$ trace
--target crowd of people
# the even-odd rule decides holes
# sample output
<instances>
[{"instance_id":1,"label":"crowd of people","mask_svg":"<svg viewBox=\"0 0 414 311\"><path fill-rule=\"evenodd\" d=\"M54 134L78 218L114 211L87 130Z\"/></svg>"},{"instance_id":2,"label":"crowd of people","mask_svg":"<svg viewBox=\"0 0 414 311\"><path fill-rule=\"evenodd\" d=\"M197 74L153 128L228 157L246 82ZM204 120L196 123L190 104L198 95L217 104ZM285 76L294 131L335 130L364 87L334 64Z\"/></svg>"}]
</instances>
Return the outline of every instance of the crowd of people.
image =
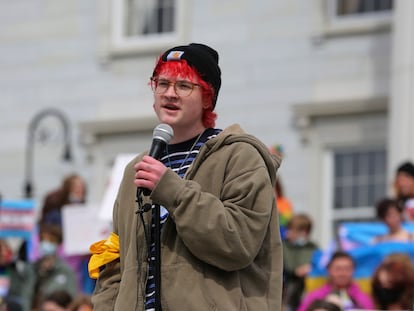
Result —
<instances>
[{"instance_id":1,"label":"crowd of people","mask_svg":"<svg viewBox=\"0 0 414 311\"><path fill-rule=\"evenodd\" d=\"M308 215L303 213L294 213L286 225L283 243L284 278L283 301L285 311L338 310L349 310L353 309L370 310L414 310L414 259L412 254L404 253L404 250L394 252L385 256L378 265L374 267L369 283L369 288L364 288L356 281L354 274L357 264L349 251L338 249L331 254L330 259L326 266L327 275L323 285L316 288L306 288L306 282L312 269L312 262L315 251L319 250L319 246L310 239L312 226L312 221ZM406 229L404 223L414 221L414 215L411 203L414 196L414 165L410 162L406 162L397 167L394 184L395 196L391 197L386 196L378 200L375 206L377 220L385 225L386 232L379 232L375 235L370 243L374 244L394 242L399 243L414 243L414 232Z\"/></svg>"},{"instance_id":2,"label":"crowd of people","mask_svg":"<svg viewBox=\"0 0 414 311\"><path fill-rule=\"evenodd\" d=\"M39 218L31 241L20 241L21 243L5 238L0 240L0 301L0 311L89 311L93 309L90 297L91 291L85 291L82 278L82 268L87 269L89 254L78 256L65 256L62 246L64 237L63 234L62 209L67 205L84 203L86 198L86 183L79 174L72 174L65 177L59 188L50 192L45 196ZM90 278L88 282L94 282Z\"/></svg>"}]
</instances>

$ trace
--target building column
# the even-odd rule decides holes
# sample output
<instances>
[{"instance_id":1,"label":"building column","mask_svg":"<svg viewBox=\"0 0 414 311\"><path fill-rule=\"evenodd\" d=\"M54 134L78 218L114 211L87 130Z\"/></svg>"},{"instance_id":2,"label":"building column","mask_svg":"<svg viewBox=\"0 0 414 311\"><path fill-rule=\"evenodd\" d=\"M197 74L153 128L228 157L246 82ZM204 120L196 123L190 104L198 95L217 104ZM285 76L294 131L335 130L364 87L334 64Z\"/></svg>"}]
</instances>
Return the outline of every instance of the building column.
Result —
<instances>
[{"instance_id":1,"label":"building column","mask_svg":"<svg viewBox=\"0 0 414 311\"><path fill-rule=\"evenodd\" d=\"M391 93L389 105L389 128L388 151L388 172L389 180L392 181L397 167L402 161L409 160L414 161L414 1L398 0L394 0L394 14L392 28L392 49L391 72Z\"/></svg>"}]
</instances>

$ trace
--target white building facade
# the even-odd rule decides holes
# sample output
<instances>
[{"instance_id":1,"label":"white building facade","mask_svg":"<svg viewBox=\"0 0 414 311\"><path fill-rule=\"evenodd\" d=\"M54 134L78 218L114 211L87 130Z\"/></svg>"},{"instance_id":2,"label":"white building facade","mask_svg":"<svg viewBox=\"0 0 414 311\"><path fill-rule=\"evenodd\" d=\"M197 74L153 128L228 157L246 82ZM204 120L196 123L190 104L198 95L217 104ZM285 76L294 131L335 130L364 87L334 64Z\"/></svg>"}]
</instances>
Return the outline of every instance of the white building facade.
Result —
<instances>
[{"instance_id":1,"label":"white building facade","mask_svg":"<svg viewBox=\"0 0 414 311\"><path fill-rule=\"evenodd\" d=\"M157 56L164 50L172 46L194 42L206 43L219 51L223 82L216 108L218 113L217 128L237 123L269 145L283 145L284 159L279 173L286 192L296 211L309 213L315 222L314 236L323 245L327 245L332 238L337 223L344 220L373 219L375 201L391 193L391 184L395 168L402 161L414 159L414 133L410 127L414 114L414 42L413 38L414 2L401 0L347 0L284 0L262 1L234 0L221 1L181 0L160 1L140 0L4 1L0 2L0 15L3 25L0 29L0 134L0 192L4 198L17 199L26 197L25 183L29 177L33 187L32 195L40 207L44 194L59 185L64 175L71 172L79 172L88 182L88 201L100 204L115 157L123 153L139 153L149 147L157 120L152 110L152 95L148 83ZM62 162L62 152L68 139L72 153L72 162ZM70 128L66 134L61 118L49 112L51 108L63 115Z\"/></svg>"}]
</instances>

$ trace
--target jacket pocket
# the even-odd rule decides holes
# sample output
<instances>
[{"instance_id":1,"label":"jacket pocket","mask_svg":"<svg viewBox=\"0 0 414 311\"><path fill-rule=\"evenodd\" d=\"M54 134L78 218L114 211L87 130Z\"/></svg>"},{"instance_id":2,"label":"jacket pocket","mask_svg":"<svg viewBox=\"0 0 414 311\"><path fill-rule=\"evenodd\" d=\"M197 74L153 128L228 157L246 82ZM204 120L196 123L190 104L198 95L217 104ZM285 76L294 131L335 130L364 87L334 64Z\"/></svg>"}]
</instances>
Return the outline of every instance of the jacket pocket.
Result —
<instances>
[{"instance_id":1,"label":"jacket pocket","mask_svg":"<svg viewBox=\"0 0 414 311\"><path fill-rule=\"evenodd\" d=\"M138 279L137 267L132 267L129 269L124 271L122 275L119 291L116 301L114 310L139 310L139 306L143 306L143 298L144 292L140 293L138 292L144 290L139 286Z\"/></svg>"},{"instance_id":2,"label":"jacket pocket","mask_svg":"<svg viewBox=\"0 0 414 311\"><path fill-rule=\"evenodd\" d=\"M190 264L178 264L180 265L164 266L161 272L162 276L161 283L162 291L161 291L163 310L168 311L195 311L215 311L219 310L213 300L208 295L208 291L205 290L205 282L203 273Z\"/></svg>"}]
</instances>

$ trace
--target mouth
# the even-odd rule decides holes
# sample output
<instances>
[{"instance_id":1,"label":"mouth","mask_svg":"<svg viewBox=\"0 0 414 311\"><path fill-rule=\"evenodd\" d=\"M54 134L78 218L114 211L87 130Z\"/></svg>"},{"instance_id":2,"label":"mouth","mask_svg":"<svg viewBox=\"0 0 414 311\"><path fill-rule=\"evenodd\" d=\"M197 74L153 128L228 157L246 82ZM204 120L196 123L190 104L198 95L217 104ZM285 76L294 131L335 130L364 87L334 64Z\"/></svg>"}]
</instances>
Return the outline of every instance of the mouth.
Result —
<instances>
[{"instance_id":1,"label":"mouth","mask_svg":"<svg viewBox=\"0 0 414 311\"><path fill-rule=\"evenodd\" d=\"M171 110L174 111L179 110L178 106L174 104L166 104L162 106L164 107L163 108L167 110Z\"/></svg>"}]
</instances>

